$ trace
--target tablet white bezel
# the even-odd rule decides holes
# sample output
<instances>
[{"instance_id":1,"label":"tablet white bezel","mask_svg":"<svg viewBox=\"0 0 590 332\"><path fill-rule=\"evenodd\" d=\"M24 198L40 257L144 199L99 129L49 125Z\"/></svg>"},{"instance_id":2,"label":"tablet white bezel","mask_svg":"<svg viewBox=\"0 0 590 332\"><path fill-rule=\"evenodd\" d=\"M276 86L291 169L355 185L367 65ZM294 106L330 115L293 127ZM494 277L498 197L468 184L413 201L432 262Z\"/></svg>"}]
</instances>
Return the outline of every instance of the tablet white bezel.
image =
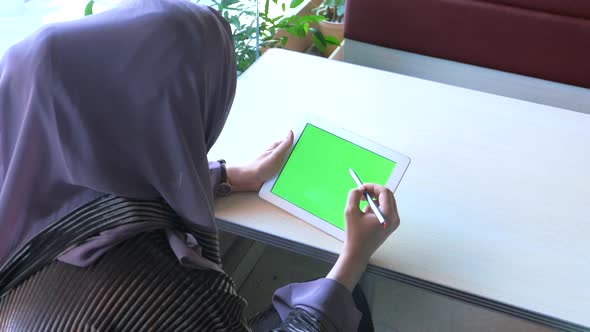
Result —
<instances>
[{"instance_id":1,"label":"tablet white bezel","mask_svg":"<svg viewBox=\"0 0 590 332\"><path fill-rule=\"evenodd\" d=\"M332 124L314 116L309 116L297 127L298 131L295 132L294 142L287 154L288 158L284 160L279 172L271 179L265 182L259 192L259 196L263 199L279 207L304 221L342 241L345 239L345 232L337 227L305 210L295 205L271 192L272 189L276 182L307 124L313 125L350 142L384 157L397 163L386 185L393 193L396 190L410 163L409 157L377 143L371 141L349 131Z\"/></svg>"}]
</instances>

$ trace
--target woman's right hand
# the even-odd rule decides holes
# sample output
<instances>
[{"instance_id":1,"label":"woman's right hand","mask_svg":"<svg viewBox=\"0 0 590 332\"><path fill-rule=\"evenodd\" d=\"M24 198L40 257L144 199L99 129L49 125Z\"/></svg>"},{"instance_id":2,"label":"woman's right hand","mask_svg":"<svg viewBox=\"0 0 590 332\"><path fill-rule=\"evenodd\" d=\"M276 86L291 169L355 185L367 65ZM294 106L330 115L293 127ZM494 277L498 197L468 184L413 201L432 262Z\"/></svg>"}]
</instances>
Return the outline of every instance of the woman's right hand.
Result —
<instances>
[{"instance_id":1,"label":"woman's right hand","mask_svg":"<svg viewBox=\"0 0 590 332\"><path fill-rule=\"evenodd\" d=\"M386 187L374 184L365 184L363 187L351 190L349 194L347 206L345 213L346 225L346 238L343 249L337 261L326 277L337 281L351 291L359 281L366 268L370 257L397 228L400 224L400 219L398 213L395 199L392 192ZM360 203L364 198L365 190L377 199L376 203L387 221L386 227L380 223L373 211L367 206L364 211L360 211Z\"/></svg>"},{"instance_id":2,"label":"woman's right hand","mask_svg":"<svg viewBox=\"0 0 590 332\"><path fill-rule=\"evenodd\" d=\"M346 226L346 239L343 253L368 261L371 256L396 229L400 224L400 219L398 213L395 199L391 190L383 186L375 184L366 184L362 187L354 189L349 192L347 207L345 212ZM364 193L366 190L372 197L376 198L376 203L386 220L386 225L381 224L375 214L368 205L363 212L359 208L361 200L366 200Z\"/></svg>"}]
</instances>

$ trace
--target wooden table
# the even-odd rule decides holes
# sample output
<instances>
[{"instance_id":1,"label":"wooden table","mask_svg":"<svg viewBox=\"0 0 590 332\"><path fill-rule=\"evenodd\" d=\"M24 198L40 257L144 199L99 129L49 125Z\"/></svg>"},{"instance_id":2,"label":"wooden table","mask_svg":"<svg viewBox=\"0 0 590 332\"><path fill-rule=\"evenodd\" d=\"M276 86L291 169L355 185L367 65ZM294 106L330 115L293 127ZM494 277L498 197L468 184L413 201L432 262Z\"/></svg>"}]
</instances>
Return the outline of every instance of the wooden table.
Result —
<instances>
[{"instance_id":1,"label":"wooden table","mask_svg":"<svg viewBox=\"0 0 590 332\"><path fill-rule=\"evenodd\" d=\"M275 140L282 138L305 113L314 113L331 122L410 156L412 162L396 193L402 225L372 258L369 272L478 305L565 330L582 331L590 328L590 115L517 100L282 50L270 50L239 79L236 100L222 135L209 155L211 159L226 158L231 165L249 162ZM251 194L237 194L218 201L216 214L221 229L324 260L334 261L341 247L340 242Z\"/></svg>"}]
</instances>

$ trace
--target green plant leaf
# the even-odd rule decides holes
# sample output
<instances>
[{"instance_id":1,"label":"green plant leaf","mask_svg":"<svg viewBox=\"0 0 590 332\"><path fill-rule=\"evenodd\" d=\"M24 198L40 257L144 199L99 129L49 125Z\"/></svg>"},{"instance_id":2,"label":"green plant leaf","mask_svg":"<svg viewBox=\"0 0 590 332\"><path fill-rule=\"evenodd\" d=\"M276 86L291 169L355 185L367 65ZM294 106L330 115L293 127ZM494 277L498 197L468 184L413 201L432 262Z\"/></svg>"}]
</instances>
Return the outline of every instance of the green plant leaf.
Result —
<instances>
[{"instance_id":1,"label":"green plant leaf","mask_svg":"<svg viewBox=\"0 0 590 332\"><path fill-rule=\"evenodd\" d=\"M93 14L93 10L94 0L90 0L87 4L85 8L84 14L85 16L89 16Z\"/></svg>"},{"instance_id":2,"label":"green plant leaf","mask_svg":"<svg viewBox=\"0 0 590 332\"><path fill-rule=\"evenodd\" d=\"M286 4L284 3L282 3L281 7L283 12L287 11L286 10Z\"/></svg>"},{"instance_id":3,"label":"green plant leaf","mask_svg":"<svg viewBox=\"0 0 590 332\"><path fill-rule=\"evenodd\" d=\"M303 25L303 28L305 32L305 35L308 35L309 33L310 26L309 22L305 22Z\"/></svg>"},{"instance_id":4,"label":"green plant leaf","mask_svg":"<svg viewBox=\"0 0 590 332\"><path fill-rule=\"evenodd\" d=\"M305 16L297 16L301 23L318 23L327 19L325 16L321 15L307 15Z\"/></svg>"},{"instance_id":5,"label":"green plant leaf","mask_svg":"<svg viewBox=\"0 0 590 332\"><path fill-rule=\"evenodd\" d=\"M284 28L284 30L293 35L297 37L302 38L306 36L307 35L304 30L300 27L288 27Z\"/></svg>"},{"instance_id":6,"label":"green plant leaf","mask_svg":"<svg viewBox=\"0 0 590 332\"><path fill-rule=\"evenodd\" d=\"M283 36L281 39L281 43L283 47L284 46L286 45L288 41L288 37L287 36Z\"/></svg>"},{"instance_id":7,"label":"green plant leaf","mask_svg":"<svg viewBox=\"0 0 590 332\"><path fill-rule=\"evenodd\" d=\"M321 41L316 35L312 35L312 37L314 44L318 49L319 51L323 53L326 52L326 45L323 43Z\"/></svg>"},{"instance_id":8,"label":"green plant leaf","mask_svg":"<svg viewBox=\"0 0 590 332\"><path fill-rule=\"evenodd\" d=\"M240 1L238 0L222 0L220 5L224 7L230 7L238 3Z\"/></svg>"},{"instance_id":9,"label":"green plant leaf","mask_svg":"<svg viewBox=\"0 0 590 332\"><path fill-rule=\"evenodd\" d=\"M332 36L324 36L324 39L327 44L329 44L339 46L341 42L336 37Z\"/></svg>"},{"instance_id":10,"label":"green plant leaf","mask_svg":"<svg viewBox=\"0 0 590 332\"><path fill-rule=\"evenodd\" d=\"M284 15L280 15L271 20L271 22L275 23L275 22L279 21L284 18Z\"/></svg>"},{"instance_id":11,"label":"green plant leaf","mask_svg":"<svg viewBox=\"0 0 590 332\"><path fill-rule=\"evenodd\" d=\"M292 24L298 20L299 18L296 16L291 16L287 17L284 17L284 18L280 20L279 24L288 25Z\"/></svg>"},{"instance_id":12,"label":"green plant leaf","mask_svg":"<svg viewBox=\"0 0 590 332\"><path fill-rule=\"evenodd\" d=\"M230 23L231 24L237 28L241 27L240 26L240 22L241 23L239 19L239 17L235 16L233 17L232 17L228 20Z\"/></svg>"},{"instance_id":13,"label":"green plant leaf","mask_svg":"<svg viewBox=\"0 0 590 332\"><path fill-rule=\"evenodd\" d=\"M314 28L310 28L310 32L312 33L312 39L314 43L314 44L318 49L319 51L323 53L326 51L327 45L325 38L321 32L318 29Z\"/></svg>"},{"instance_id":14,"label":"green plant leaf","mask_svg":"<svg viewBox=\"0 0 590 332\"><path fill-rule=\"evenodd\" d=\"M290 8L295 8L302 4L304 0L292 0L290 4Z\"/></svg>"},{"instance_id":15,"label":"green plant leaf","mask_svg":"<svg viewBox=\"0 0 590 332\"><path fill-rule=\"evenodd\" d=\"M264 10L264 16L268 16L269 8L269 0L266 0ZM278 0L273 0L274 3L278 2L276 1Z\"/></svg>"}]
</instances>

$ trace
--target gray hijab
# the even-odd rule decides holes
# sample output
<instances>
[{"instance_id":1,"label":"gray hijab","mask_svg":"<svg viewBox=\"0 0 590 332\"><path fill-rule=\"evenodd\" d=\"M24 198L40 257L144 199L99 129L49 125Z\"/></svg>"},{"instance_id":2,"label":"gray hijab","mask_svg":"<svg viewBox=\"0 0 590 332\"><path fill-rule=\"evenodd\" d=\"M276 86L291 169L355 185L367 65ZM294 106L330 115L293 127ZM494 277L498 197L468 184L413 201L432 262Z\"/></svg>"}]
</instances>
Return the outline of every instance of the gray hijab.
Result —
<instances>
[{"instance_id":1,"label":"gray hijab","mask_svg":"<svg viewBox=\"0 0 590 332\"><path fill-rule=\"evenodd\" d=\"M162 197L186 223L204 231L215 232L213 201L207 158L207 153L217 139L225 122L235 93L236 75L233 45L229 25L212 9L187 2L158 0L127 3L113 10L76 21L48 26L8 50L0 63L0 266L21 246L53 222L80 206L104 194L143 199Z\"/></svg>"}]
</instances>

